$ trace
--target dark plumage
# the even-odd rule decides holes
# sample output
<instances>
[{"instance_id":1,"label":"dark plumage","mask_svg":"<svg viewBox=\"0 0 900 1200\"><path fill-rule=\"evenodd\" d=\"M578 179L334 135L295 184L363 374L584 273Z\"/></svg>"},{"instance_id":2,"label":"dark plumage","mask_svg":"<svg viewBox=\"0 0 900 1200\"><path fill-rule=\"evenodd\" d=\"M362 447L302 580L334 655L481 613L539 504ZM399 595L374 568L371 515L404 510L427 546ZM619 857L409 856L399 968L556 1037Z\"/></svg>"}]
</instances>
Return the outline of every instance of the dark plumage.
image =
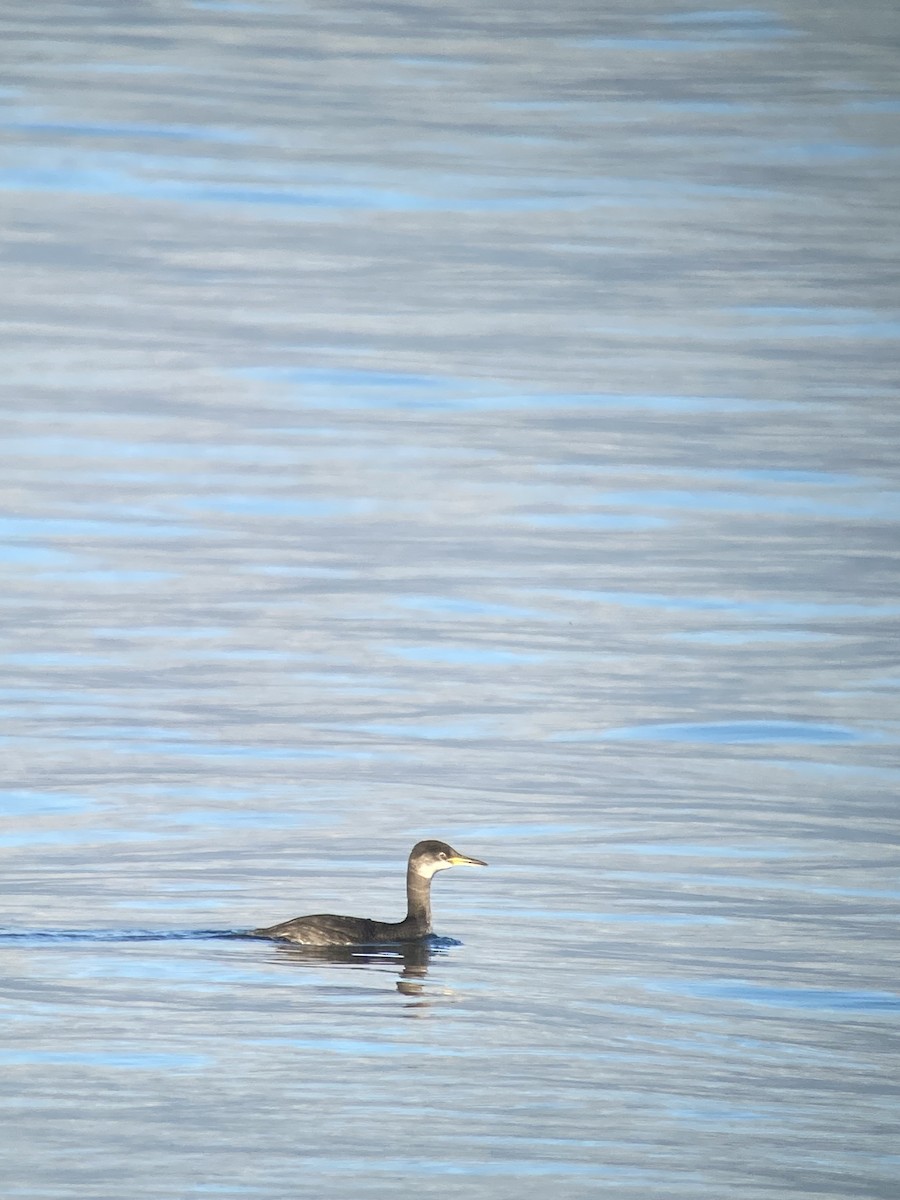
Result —
<instances>
[{"instance_id":1,"label":"dark plumage","mask_svg":"<svg viewBox=\"0 0 900 1200\"><path fill-rule=\"evenodd\" d=\"M436 840L426 840L416 844L410 854L407 869L407 916L399 922L380 922L371 919L330 914L318 914L291 919L275 925L251 931L250 935L309 946L335 946L366 945L414 940L426 937L432 931L430 895L431 881L435 872L459 865L488 865L482 861L462 855L447 844Z\"/></svg>"}]
</instances>

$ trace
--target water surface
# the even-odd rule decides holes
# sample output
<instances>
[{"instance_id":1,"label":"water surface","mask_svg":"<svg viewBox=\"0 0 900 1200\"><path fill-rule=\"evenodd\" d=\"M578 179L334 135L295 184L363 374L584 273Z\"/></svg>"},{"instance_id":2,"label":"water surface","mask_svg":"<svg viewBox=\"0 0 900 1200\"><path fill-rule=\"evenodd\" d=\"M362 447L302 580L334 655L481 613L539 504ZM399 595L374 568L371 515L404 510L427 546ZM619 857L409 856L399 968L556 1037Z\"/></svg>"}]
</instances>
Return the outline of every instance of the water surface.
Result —
<instances>
[{"instance_id":1,"label":"water surface","mask_svg":"<svg viewBox=\"0 0 900 1200\"><path fill-rule=\"evenodd\" d=\"M5 140L0 197L6 240L0 525L2 854L3 1196L33 1200L141 1200L423 1197L894 1200L897 1030L898 546L897 272L896 19L891 5L697 9L669 4L531 6L177 3L160 8L39 1L0 16ZM320 910L398 919L406 854L420 836L441 836L492 867L437 879L435 944L329 957L218 935Z\"/></svg>"}]
</instances>

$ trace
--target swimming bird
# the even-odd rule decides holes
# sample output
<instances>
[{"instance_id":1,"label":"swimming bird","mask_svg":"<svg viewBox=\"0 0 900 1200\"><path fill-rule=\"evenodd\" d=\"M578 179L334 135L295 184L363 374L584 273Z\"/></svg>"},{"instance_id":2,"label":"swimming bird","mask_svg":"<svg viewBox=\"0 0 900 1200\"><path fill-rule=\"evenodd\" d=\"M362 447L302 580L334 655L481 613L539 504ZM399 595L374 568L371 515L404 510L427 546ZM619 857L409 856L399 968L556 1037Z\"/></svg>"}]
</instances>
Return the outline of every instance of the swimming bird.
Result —
<instances>
[{"instance_id":1,"label":"swimming bird","mask_svg":"<svg viewBox=\"0 0 900 1200\"><path fill-rule=\"evenodd\" d=\"M463 855L444 842L425 839L414 846L409 857L407 869L407 916L399 922L381 922L366 918L327 914L317 914L295 918L272 926L253 930L249 935L309 946L347 946L397 942L422 939L432 932L430 893L432 877L438 872L459 865L488 866L484 861Z\"/></svg>"}]
</instances>

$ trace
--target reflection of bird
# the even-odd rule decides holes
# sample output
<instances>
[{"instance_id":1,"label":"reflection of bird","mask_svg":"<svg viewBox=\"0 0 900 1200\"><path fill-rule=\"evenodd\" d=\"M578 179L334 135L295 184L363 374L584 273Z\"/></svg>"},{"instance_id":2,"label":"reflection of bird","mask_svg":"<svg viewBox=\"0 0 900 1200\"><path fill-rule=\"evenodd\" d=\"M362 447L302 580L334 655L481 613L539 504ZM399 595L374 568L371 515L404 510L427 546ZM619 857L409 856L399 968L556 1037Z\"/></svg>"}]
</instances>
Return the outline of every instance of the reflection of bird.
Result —
<instances>
[{"instance_id":1,"label":"reflection of bird","mask_svg":"<svg viewBox=\"0 0 900 1200\"><path fill-rule=\"evenodd\" d=\"M327 914L319 914L295 918L272 926L251 931L251 935L310 946L366 945L420 939L431 933L431 915L430 892L432 876L437 872L458 865L488 865L482 861L462 855L445 843L427 839L416 844L410 854L407 869L407 917L400 922L381 922L365 918Z\"/></svg>"}]
</instances>

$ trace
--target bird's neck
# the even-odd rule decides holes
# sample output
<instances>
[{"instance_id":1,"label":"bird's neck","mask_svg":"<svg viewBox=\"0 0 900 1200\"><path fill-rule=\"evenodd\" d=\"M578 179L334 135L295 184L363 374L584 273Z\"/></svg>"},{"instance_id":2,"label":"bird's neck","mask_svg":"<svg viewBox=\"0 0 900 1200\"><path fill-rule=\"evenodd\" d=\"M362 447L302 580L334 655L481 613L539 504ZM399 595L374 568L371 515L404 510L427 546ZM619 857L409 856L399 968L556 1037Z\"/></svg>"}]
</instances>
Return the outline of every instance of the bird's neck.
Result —
<instances>
[{"instance_id":1,"label":"bird's neck","mask_svg":"<svg viewBox=\"0 0 900 1200\"><path fill-rule=\"evenodd\" d=\"M407 894L408 906L406 922L416 927L423 935L431 932L431 901L430 897L431 879L421 875L410 865L407 872Z\"/></svg>"}]
</instances>

